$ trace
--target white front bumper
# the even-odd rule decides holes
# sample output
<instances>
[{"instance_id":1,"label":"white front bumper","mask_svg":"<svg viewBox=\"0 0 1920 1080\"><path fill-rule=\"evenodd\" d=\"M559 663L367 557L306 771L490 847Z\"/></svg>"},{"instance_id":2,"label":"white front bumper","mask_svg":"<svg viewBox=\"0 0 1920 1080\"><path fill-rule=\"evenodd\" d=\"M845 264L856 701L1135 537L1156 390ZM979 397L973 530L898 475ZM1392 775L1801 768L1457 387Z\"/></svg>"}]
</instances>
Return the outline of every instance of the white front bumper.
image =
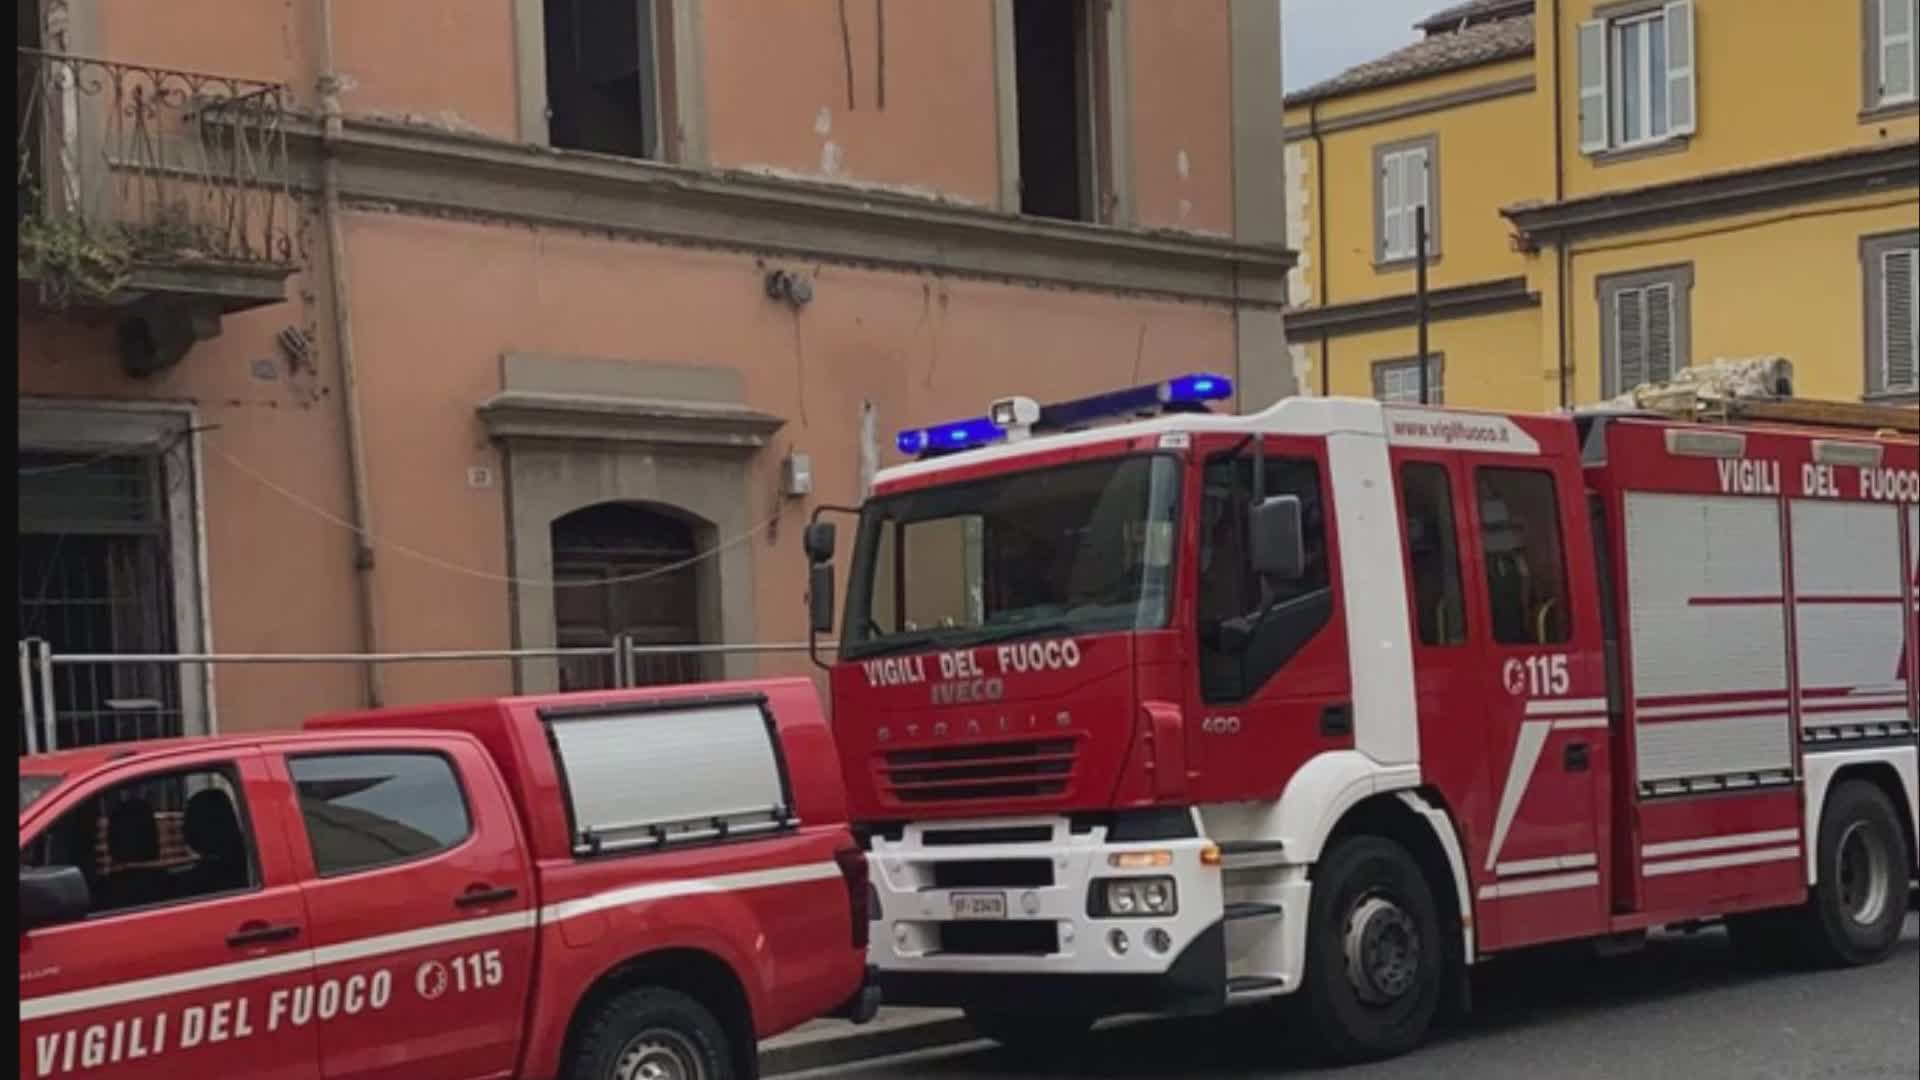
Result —
<instances>
[{"instance_id":1,"label":"white front bumper","mask_svg":"<svg viewBox=\"0 0 1920 1080\"><path fill-rule=\"evenodd\" d=\"M872 934L871 961L884 973L1033 973L1155 976L1167 972L1189 945L1223 920L1222 870L1202 863L1202 851L1211 846L1205 838L1108 843L1104 828L1075 834L1064 817L1042 817L910 824L898 840L874 839L869 861L880 904ZM950 928L963 922L954 918L955 893L1000 893L1005 900L1005 924L1050 925L1053 934L1035 933L1024 940L1045 942L1040 948L1001 952L977 940L960 952L948 947ZM1172 878L1178 909L1164 916L1096 917L1089 914L1090 889L1099 878ZM1048 828L1049 839L1021 843L925 844L926 832ZM998 884L996 870L1017 861L1048 863L1048 884ZM1124 870L1111 865L1110 857L1129 852L1168 852L1170 866ZM936 886L936 868L943 864L973 864L966 871L978 884L944 888ZM986 938L1012 927L983 928Z\"/></svg>"}]
</instances>

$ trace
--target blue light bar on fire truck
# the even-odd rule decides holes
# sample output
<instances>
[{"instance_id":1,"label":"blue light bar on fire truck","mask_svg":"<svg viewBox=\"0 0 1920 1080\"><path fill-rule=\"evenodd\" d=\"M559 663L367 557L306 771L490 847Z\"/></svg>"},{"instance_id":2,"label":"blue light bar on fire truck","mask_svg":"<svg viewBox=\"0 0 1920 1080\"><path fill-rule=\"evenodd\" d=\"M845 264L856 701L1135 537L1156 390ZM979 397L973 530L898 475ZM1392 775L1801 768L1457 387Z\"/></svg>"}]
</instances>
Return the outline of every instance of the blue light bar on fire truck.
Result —
<instances>
[{"instance_id":1,"label":"blue light bar on fire truck","mask_svg":"<svg viewBox=\"0 0 1920 1080\"><path fill-rule=\"evenodd\" d=\"M902 430L896 435L896 446L904 454L927 458L1023 438L1028 434L1081 429L1097 421L1125 417L1140 418L1171 412L1207 412L1206 403L1230 398L1234 389L1229 377L1206 373L1194 373L1163 381L1043 406L1029 398L1013 397L994 401L988 415L928 427Z\"/></svg>"}]
</instances>

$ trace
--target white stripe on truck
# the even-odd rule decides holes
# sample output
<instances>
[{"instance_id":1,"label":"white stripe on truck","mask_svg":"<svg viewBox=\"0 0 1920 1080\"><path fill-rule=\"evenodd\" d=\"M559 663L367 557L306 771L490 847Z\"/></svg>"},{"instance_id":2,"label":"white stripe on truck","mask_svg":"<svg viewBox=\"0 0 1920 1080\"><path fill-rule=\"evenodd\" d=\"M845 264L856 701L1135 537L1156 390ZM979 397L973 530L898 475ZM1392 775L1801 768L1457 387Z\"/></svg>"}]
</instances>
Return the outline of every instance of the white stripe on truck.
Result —
<instances>
[{"instance_id":1,"label":"white stripe on truck","mask_svg":"<svg viewBox=\"0 0 1920 1080\"><path fill-rule=\"evenodd\" d=\"M24 1022L197 991L532 927L536 922L533 908L513 912L384 934L327 946L21 1000L20 1019ZM603 910L685 896L749 891L764 888L841 877L839 865L829 862L702 878L659 882L616 889L546 906L539 910L538 923L551 924Z\"/></svg>"}]
</instances>

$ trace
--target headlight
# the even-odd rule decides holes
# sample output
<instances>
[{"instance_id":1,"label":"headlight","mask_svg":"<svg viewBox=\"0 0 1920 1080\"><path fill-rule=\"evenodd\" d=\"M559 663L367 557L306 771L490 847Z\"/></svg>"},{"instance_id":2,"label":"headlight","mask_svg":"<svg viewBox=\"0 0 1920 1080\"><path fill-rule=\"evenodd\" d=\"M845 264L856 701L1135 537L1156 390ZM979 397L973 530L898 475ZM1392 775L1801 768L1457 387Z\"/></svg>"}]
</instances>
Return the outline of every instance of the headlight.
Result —
<instances>
[{"instance_id":1,"label":"headlight","mask_svg":"<svg viewBox=\"0 0 1920 1080\"><path fill-rule=\"evenodd\" d=\"M1161 917L1175 915L1178 909L1175 885L1172 878L1164 877L1145 878L1111 878L1094 880L1089 897L1089 914L1093 917Z\"/></svg>"}]
</instances>

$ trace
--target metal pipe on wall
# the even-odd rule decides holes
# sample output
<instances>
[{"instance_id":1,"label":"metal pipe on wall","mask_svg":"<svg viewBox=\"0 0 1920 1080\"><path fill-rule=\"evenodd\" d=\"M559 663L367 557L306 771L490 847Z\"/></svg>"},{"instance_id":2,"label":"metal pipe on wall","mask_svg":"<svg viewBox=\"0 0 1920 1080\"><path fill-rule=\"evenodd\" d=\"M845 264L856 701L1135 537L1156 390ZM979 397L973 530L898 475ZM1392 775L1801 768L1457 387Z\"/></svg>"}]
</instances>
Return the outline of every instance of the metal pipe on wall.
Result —
<instances>
[{"instance_id":1,"label":"metal pipe on wall","mask_svg":"<svg viewBox=\"0 0 1920 1080\"><path fill-rule=\"evenodd\" d=\"M1557 373L1559 404L1562 409L1570 408L1572 403L1569 349L1569 319L1571 258L1567 248L1567 237L1561 236L1555 244L1556 271L1557 343ZM1565 200L1564 130L1561 60L1561 0L1552 0L1548 31L1551 37L1554 182L1554 202Z\"/></svg>"},{"instance_id":2,"label":"metal pipe on wall","mask_svg":"<svg viewBox=\"0 0 1920 1080\"><path fill-rule=\"evenodd\" d=\"M342 129L342 112L339 97L340 79L336 66L332 0L319 0L321 59L318 83L323 121L321 145L322 195L332 294L332 319L339 370L347 457L354 567L362 652L378 653L374 583L375 555L371 542L372 518L357 371L350 316L347 259L342 225L337 151ZM362 664L363 698L368 707L377 707L383 702L378 666Z\"/></svg>"},{"instance_id":3,"label":"metal pipe on wall","mask_svg":"<svg viewBox=\"0 0 1920 1080\"><path fill-rule=\"evenodd\" d=\"M1315 221L1314 230L1317 249L1315 256L1318 283L1315 300L1322 308L1330 304L1327 292L1329 278L1326 261L1328 248L1326 232L1327 225L1325 191L1325 152L1324 135L1318 122L1319 103L1317 99L1309 103L1309 131L1314 144L1313 189ZM1321 392L1322 397L1331 395L1331 334L1322 334L1319 342L1320 360Z\"/></svg>"}]
</instances>

